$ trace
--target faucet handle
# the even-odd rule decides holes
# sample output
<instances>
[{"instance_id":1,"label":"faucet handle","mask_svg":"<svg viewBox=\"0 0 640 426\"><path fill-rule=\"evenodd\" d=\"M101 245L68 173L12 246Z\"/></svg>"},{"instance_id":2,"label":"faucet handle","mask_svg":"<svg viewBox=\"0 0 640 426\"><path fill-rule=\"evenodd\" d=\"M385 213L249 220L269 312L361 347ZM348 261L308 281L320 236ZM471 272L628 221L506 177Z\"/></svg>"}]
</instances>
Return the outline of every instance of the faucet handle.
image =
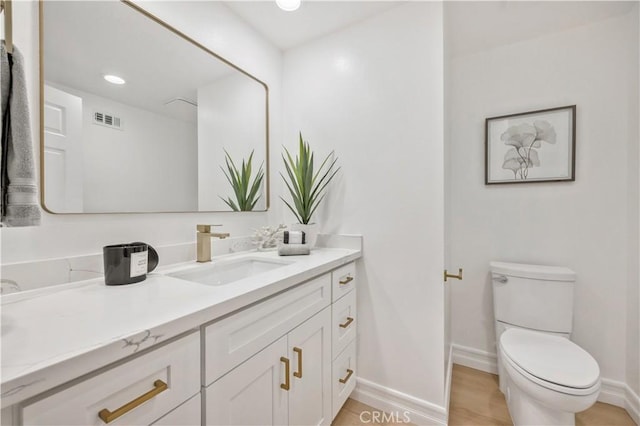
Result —
<instances>
[{"instance_id":1,"label":"faucet handle","mask_svg":"<svg viewBox=\"0 0 640 426\"><path fill-rule=\"evenodd\" d=\"M204 224L198 224L197 226L197 230L198 232L207 233L211 232L211 227L222 226L224 225L220 224L210 224L212 225Z\"/></svg>"}]
</instances>

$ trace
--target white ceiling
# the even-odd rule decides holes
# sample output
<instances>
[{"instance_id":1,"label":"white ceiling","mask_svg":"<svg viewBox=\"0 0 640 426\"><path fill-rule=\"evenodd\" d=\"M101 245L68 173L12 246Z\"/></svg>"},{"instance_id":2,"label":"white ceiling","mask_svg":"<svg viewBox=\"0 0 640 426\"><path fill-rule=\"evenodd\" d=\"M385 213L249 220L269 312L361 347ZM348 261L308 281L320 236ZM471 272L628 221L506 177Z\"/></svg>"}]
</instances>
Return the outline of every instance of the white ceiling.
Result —
<instances>
[{"instance_id":1,"label":"white ceiling","mask_svg":"<svg viewBox=\"0 0 640 426\"><path fill-rule=\"evenodd\" d=\"M111 1L46 1L44 7L44 61L45 81L87 92L119 102L179 119L194 120L196 109L183 102L164 103L176 98L183 98L196 101L197 88L210 84L226 75L236 71L213 56L172 33L160 25L122 3ZM108 83L102 78L106 74L115 74L125 79L127 84L119 86Z\"/></svg>"},{"instance_id":2,"label":"white ceiling","mask_svg":"<svg viewBox=\"0 0 640 426\"><path fill-rule=\"evenodd\" d=\"M627 13L633 8L638 1L450 1L445 3L445 41L446 51L452 55L457 55L471 53L502 45L542 36L546 34L565 30Z\"/></svg>"},{"instance_id":3,"label":"white ceiling","mask_svg":"<svg viewBox=\"0 0 640 426\"><path fill-rule=\"evenodd\" d=\"M224 2L233 12L254 28L269 41L281 50L286 50L303 44L313 39L321 37L391 8L403 2L399 1L316 1L302 0L301 8L293 12L286 12L278 8L275 1L228 1Z\"/></svg>"},{"instance_id":4,"label":"white ceiling","mask_svg":"<svg viewBox=\"0 0 640 426\"><path fill-rule=\"evenodd\" d=\"M468 53L561 31L627 13L638 1L516 1L444 1L445 16L446 46L448 53L455 54ZM274 0L256 1L231 0L223 2L236 14L278 48L286 50L341 29L405 2L400 0L390 1L345 1L303 0L299 10L292 12L281 11L276 5Z\"/></svg>"}]
</instances>

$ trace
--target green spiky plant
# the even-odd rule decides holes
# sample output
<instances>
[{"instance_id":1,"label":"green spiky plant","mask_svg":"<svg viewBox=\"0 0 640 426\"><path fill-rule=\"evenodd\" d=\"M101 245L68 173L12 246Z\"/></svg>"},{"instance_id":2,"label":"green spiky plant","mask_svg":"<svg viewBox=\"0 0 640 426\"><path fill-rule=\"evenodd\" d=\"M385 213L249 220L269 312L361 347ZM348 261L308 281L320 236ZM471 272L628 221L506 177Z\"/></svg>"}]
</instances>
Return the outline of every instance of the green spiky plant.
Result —
<instances>
[{"instance_id":1,"label":"green spiky plant","mask_svg":"<svg viewBox=\"0 0 640 426\"><path fill-rule=\"evenodd\" d=\"M337 158L329 161L334 154L333 150L326 158L314 174L314 155L308 143L304 141L300 131L299 140L299 153L294 159L285 147L285 152L282 156L288 178L280 173L288 189L292 199L292 203L287 202L284 198L280 197L301 224L309 224L313 214L326 194L322 192L341 168L336 166Z\"/></svg>"},{"instance_id":2,"label":"green spiky plant","mask_svg":"<svg viewBox=\"0 0 640 426\"><path fill-rule=\"evenodd\" d=\"M224 149L225 155L226 170L221 166L222 170L233 189L235 196L235 201L230 197L225 198L219 197L234 211L252 211L260 197L259 191L261 187L264 176L263 164L261 164L252 182L252 161L254 152L253 149L247 161L243 159L242 164L240 169L237 168L228 152Z\"/></svg>"}]
</instances>

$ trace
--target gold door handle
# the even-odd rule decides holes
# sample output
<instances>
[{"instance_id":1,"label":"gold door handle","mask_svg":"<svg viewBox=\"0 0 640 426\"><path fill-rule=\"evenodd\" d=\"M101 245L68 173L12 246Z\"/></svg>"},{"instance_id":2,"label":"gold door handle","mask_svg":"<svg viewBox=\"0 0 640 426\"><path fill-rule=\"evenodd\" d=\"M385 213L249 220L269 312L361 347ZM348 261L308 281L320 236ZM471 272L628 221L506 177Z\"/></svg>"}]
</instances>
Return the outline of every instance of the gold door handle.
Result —
<instances>
[{"instance_id":1,"label":"gold door handle","mask_svg":"<svg viewBox=\"0 0 640 426\"><path fill-rule=\"evenodd\" d=\"M353 277L349 275L344 279L339 281L340 286L341 285L345 285L349 283L355 279Z\"/></svg>"},{"instance_id":2,"label":"gold door handle","mask_svg":"<svg viewBox=\"0 0 640 426\"><path fill-rule=\"evenodd\" d=\"M345 384L350 378L354 372L353 370L349 369L347 369L347 375L343 378L339 379L339 382Z\"/></svg>"},{"instance_id":3,"label":"gold door handle","mask_svg":"<svg viewBox=\"0 0 640 426\"><path fill-rule=\"evenodd\" d=\"M355 319L351 317L347 317L347 321L345 323L339 324L339 327L342 328L347 328L354 320Z\"/></svg>"},{"instance_id":4,"label":"gold door handle","mask_svg":"<svg viewBox=\"0 0 640 426\"><path fill-rule=\"evenodd\" d=\"M298 371L293 373L293 377L294 376L298 378L302 378L303 373L303 369L302 364L303 363L302 358L302 349L294 346L293 351L297 353L298 357Z\"/></svg>"},{"instance_id":5,"label":"gold door handle","mask_svg":"<svg viewBox=\"0 0 640 426\"><path fill-rule=\"evenodd\" d=\"M447 282L447 278L454 278L460 280L464 279L463 278L462 276L463 270L462 268L459 268L459 271L457 275L451 274L450 275L446 269L444 271L444 281Z\"/></svg>"},{"instance_id":6,"label":"gold door handle","mask_svg":"<svg viewBox=\"0 0 640 426\"><path fill-rule=\"evenodd\" d=\"M285 383L280 385L281 388L287 391L291 390L290 389L290 361L289 359L285 357L281 357L279 360L285 364Z\"/></svg>"},{"instance_id":7,"label":"gold door handle","mask_svg":"<svg viewBox=\"0 0 640 426\"><path fill-rule=\"evenodd\" d=\"M161 380L156 380L154 383L154 389L151 390L133 400L112 412L106 408L101 410L98 414L99 418L108 424L147 401L164 391L168 389L168 385Z\"/></svg>"}]
</instances>

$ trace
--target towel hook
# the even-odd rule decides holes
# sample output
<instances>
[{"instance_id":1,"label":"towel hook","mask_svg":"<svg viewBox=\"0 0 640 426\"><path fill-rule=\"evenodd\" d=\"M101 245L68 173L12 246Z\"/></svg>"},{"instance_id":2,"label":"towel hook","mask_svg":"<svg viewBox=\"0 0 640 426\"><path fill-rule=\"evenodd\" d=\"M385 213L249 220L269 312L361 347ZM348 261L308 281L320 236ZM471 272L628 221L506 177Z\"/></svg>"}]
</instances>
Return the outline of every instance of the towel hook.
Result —
<instances>
[{"instance_id":1,"label":"towel hook","mask_svg":"<svg viewBox=\"0 0 640 426\"><path fill-rule=\"evenodd\" d=\"M456 275L448 273L448 272L445 268L444 273L444 280L446 283L448 278L452 278L456 279L461 280L463 279L462 275L463 273L463 269L461 268L460 267L457 275Z\"/></svg>"}]
</instances>

